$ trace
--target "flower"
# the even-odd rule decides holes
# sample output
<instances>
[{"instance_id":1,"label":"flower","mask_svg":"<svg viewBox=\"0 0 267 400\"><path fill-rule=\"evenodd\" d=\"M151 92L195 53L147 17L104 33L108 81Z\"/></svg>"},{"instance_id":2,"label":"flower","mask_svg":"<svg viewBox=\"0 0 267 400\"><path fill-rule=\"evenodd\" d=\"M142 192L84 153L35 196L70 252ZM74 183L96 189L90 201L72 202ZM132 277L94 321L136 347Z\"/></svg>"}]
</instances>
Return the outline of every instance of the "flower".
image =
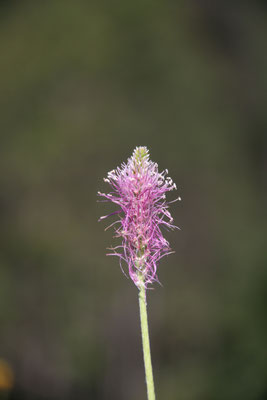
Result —
<instances>
[{"instance_id":1,"label":"flower","mask_svg":"<svg viewBox=\"0 0 267 400\"><path fill-rule=\"evenodd\" d=\"M120 266L122 260L127 263L130 277L138 288L143 285L147 288L149 284L158 281L157 272L157 263L162 257L172 253L169 243L163 236L161 230L161 226L170 229L178 228L173 223L173 219L168 209L170 204L166 200L166 192L171 191L177 187L170 177L167 178L168 170L158 173L158 165L149 159L149 153L146 147L137 147L134 151L132 157L115 170L110 171L104 181L110 184L112 188L112 192L107 194L98 192L98 195L103 197L108 201L112 202L119 206L119 210L100 218L102 220L112 215L118 214L119 219L111 224L108 228L117 224L119 225L115 229L115 237L122 238L122 244L111 249L113 251L107 255L117 255L120 259ZM180 197L173 201L181 200Z\"/></svg>"}]
</instances>

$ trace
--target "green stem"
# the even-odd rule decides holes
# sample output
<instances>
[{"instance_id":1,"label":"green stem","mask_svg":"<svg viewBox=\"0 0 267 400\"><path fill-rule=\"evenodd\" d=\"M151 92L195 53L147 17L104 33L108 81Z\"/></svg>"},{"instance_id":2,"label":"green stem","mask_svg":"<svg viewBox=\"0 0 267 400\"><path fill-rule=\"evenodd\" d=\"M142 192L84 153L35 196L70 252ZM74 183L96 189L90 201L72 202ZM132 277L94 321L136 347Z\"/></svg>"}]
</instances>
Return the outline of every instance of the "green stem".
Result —
<instances>
[{"instance_id":1,"label":"green stem","mask_svg":"<svg viewBox=\"0 0 267 400\"><path fill-rule=\"evenodd\" d=\"M144 285L140 285L139 294L140 319L141 323L142 341L145 371L147 391L148 400L155 400L155 393L153 377L153 373L151 359L150 344L149 339L148 322L147 313L146 294L146 290Z\"/></svg>"}]
</instances>

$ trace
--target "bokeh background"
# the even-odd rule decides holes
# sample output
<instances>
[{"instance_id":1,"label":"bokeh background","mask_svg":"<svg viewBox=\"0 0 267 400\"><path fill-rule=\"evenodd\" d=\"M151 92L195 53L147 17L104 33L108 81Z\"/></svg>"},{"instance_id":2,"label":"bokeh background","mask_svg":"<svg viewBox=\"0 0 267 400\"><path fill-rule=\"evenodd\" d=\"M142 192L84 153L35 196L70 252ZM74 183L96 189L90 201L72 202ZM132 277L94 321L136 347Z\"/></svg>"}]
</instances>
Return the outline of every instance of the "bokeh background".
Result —
<instances>
[{"instance_id":1,"label":"bokeh background","mask_svg":"<svg viewBox=\"0 0 267 400\"><path fill-rule=\"evenodd\" d=\"M265 1L225 1L191 0L186 2L137 0L133 1L42 1L8 0L0 2L0 128L0 386L1 398L16 400L90 399L95 400L138 400L146 398L139 323L137 289L121 273L117 259L105 257L106 250L113 242L112 231L104 232L105 222L97 223L98 217L114 209L111 205L96 202L98 190L108 190L102 178L112 169L128 158L136 145L146 145L161 169L167 168L178 187L178 193L170 193L170 201L180 194L182 202L173 204L172 212L181 232L165 233L176 253L160 262L159 277L163 287L157 285L148 294L152 354L158 400L267 400L267 253L266 249L267 95L266 57L267 5Z\"/></svg>"}]
</instances>

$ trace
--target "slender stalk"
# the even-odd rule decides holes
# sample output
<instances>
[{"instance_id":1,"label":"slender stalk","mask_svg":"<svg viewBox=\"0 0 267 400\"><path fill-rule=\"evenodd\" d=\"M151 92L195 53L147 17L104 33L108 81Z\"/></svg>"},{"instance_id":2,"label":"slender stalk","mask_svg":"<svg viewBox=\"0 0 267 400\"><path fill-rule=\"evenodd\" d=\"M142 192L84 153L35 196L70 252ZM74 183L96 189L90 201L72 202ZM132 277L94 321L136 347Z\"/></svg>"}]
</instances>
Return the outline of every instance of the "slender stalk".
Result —
<instances>
[{"instance_id":1,"label":"slender stalk","mask_svg":"<svg viewBox=\"0 0 267 400\"><path fill-rule=\"evenodd\" d=\"M147 388L147 392L148 400L155 400L155 393L153 377L153 373L151 359L150 345L149 336L148 325L147 310L146 297L146 293L144 285L140 285L139 294L140 319L141 325L143 351L145 371L146 382Z\"/></svg>"}]
</instances>

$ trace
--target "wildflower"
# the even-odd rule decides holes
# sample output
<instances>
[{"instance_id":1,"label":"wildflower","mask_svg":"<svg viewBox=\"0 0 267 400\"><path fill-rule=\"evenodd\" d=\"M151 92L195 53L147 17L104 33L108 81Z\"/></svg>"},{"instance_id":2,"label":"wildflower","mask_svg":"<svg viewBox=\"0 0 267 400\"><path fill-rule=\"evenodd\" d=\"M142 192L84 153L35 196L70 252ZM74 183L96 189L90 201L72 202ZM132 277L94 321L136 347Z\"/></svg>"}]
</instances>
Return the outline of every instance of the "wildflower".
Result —
<instances>
[{"instance_id":1,"label":"wildflower","mask_svg":"<svg viewBox=\"0 0 267 400\"><path fill-rule=\"evenodd\" d=\"M107 194L98 192L99 195L119 206L119 210L98 219L102 220L112 215L118 215L119 219L111 224L107 229L113 225L115 229L115 237L123 238L121 245L111 249L113 252L107 255L117 255L120 259L120 266L122 260L127 263L129 270L129 275L135 284L139 289L143 285L146 289L148 285L158 280L157 273L157 264L160 259L168 254L172 253L169 243L163 236L161 230L161 226L170 229L178 228L173 223L173 219L168 209L170 204L166 200L166 193L177 188L171 178L167 176L168 170L159 173L158 168L158 164L153 162L149 158L149 153L146 147L137 147L134 151L132 157L115 170L110 171L104 181L110 184L113 191ZM180 197L174 201L181 200Z\"/></svg>"}]
</instances>

